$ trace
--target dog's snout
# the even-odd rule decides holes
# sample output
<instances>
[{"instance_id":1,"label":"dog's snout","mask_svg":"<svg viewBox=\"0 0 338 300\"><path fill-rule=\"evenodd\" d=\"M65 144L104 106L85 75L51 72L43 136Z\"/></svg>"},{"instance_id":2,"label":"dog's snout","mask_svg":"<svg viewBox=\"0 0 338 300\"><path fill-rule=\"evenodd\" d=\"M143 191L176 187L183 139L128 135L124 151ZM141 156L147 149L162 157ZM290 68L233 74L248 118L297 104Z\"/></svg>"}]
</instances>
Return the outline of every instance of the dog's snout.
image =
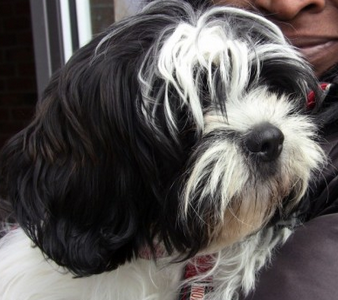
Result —
<instances>
[{"instance_id":1,"label":"dog's snout","mask_svg":"<svg viewBox=\"0 0 338 300\"><path fill-rule=\"evenodd\" d=\"M266 161L272 161L278 158L283 148L284 136L281 130L275 126L269 123L263 123L256 126L245 138L245 144L250 153L257 155L261 160Z\"/></svg>"}]
</instances>

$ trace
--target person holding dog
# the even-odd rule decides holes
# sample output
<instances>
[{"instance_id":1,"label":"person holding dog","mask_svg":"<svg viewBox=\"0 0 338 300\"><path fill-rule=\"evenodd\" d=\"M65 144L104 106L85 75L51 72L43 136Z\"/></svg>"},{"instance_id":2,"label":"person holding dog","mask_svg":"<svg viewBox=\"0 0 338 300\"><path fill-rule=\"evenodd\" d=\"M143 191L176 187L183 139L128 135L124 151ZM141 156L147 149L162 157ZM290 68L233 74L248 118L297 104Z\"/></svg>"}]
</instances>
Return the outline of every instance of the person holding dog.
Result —
<instances>
[{"instance_id":1,"label":"person holding dog","mask_svg":"<svg viewBox=\"0 0 338 300\"><path fill-rule=\"evenodd\" d=\"M247 300L319 300L329 300L338 299L338 251L338 124L334 117L332 124L322 130L325 139L323 146L329 157L329 163L313 192L310 205L306 210L305 222L275 255L269 268L263 271L259 276L257 288L252 294L241 298ZM331 84L331 87L325 101L334 105L338 105L338 0L213 0L212 5L232 5L253 11L257 11L276 24L283 32L288 39L302 54L312 66L320 81Z\"/></svg>"},{"instance_id":2,"label":"person holding dog","mask_svg":"<svg viewBox=\"0 0 338 300\"><path fill-rule=\"evenodd\" d=\"M338 292L336 287L338 282L338 258L337 254L338 242L338 177L337 173L338 161L338 125L336 121L322 131L326 140L323 145L329 157L330 162L313 193L310 206L304 223L286 243L275 256L270 267L260 275L256 291L242 299L251 300L279 300L318 299L325 300L338 299ZM252 10L257 10L278 26L289 40L302 54L312 66L320 81L332 84L326 101L337 105L338 99L338 0L214 0L214 5L233 5Z\"/></svg>"},{"instance_id":3,"label":"person holding dog","mask_svg":"<svg viewBox=\"0 0 338 300\"><path fill-rule=\"evenodd\" d=\"M338 299L338 251L338 126L337 116L331 116L332 120L330 125L322 129L321 133L324 137L323 147L329 158L329 163L315 186L311 188L310 203L305 209L304 222L274 256L270 266L259 275L256 290L249 295L242 295L241 300L329 300ZM325 100L326 105L338 105L338 0L185 0L194 6L231 5L259 13L277 25L282 31L288 40L296 47L312 66L324 89L329 86Z\"/></svg>"}]
</instances>

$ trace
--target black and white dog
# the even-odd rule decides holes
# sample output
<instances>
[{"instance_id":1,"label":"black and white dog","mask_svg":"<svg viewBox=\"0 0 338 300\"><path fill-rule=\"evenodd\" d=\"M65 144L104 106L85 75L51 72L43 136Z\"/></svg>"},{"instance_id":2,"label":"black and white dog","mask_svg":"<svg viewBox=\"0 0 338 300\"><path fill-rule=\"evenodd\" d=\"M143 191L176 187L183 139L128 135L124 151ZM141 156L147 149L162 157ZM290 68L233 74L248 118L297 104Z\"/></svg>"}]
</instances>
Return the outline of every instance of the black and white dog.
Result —
<instances>
[{"instance_id":1,"label":"black and white dog","mask_svg":"<svg viewBox=\"0 0 338 300\"><path fill-rule=\"evenodd\" d=\"M203 11L196 11L180 1L166 0L150 4L141 12L114 25L76 53L63 69L54 75L37 107L35 118L29 126L8 142L1 155L1 197L11 202L19 227L10 231L0 242L0 300L141 300L212 299L237 299L239 290L246 292L254 288L255 274L270 258L273 248L286 240L290 234L297 205L305 194L314 172L322 166L325 158L316 141L316 129L306 105L307 92L318 87L309 67L286 41L278 28L260 16L231 7L216 7Z\"/></svg>"}]
</instances>

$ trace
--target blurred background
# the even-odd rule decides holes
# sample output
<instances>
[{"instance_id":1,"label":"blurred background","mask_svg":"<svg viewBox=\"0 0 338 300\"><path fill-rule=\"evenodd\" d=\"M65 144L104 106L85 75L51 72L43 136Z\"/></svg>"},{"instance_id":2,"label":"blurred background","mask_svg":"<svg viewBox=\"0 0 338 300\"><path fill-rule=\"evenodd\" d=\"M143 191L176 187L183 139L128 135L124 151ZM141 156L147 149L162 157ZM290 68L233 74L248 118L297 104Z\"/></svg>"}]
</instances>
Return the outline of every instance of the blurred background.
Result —
<instances>
[{"instance_id":1,"label":"blurred background","mask_svg":"<svg viewBox=\"0 0 338 300\"><path fill-rule=\"evenodd\" d=\"M142 5L142 0L0 0L0 149L6 140L26 126L33 116L35 104L48 82L51 75L67 61L74 51L85 44L96 34L102 31L112 23L138 11Z\"/></svg>"}]
</instances>

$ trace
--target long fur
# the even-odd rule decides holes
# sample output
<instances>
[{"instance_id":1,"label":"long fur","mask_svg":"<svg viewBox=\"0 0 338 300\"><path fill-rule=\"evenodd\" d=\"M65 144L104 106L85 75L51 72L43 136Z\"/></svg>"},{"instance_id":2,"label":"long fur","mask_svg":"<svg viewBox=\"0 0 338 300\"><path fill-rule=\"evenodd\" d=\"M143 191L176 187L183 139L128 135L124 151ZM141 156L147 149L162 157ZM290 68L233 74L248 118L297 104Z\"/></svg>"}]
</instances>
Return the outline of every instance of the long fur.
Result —
<instances>
[{"instance_id":1,"label":"long fur","mask_svg":"<svg viewBox=\"0 0 338 300\"><path fill-rule=\"evenodd\" d=\"M138 14L113 25L76 53L52 79L37 107L35 118L29 126L9 141L1 154L0 192L2 197L10 201L20 228L8 234L0 243L0 300L57 299L175 299L182 285L181 273L188 260L197 255L214 254L214 292L209 295L212 299L234 299L240 288L247 292L254 287L255 274L269 258L275 245L284 241L288 230L277 225L292 218L294 211L306 192L313 173L323 164L324 156L316 141L316 128L306 107L306 96L309 90L317 90L317 83L310 68L286 41L278 28L260 16L230 7L222 7L195 11L189 4L171 0L154 2ZM272 128L283 136L281 153L265 160L248 148L247 141L252 136ZM139 254L147 248L155 259L145 260ZM164 248L167 258L155 257L158 245ZM36 247L32 249L28 236Z\"/></svg>"}]
</instances>

